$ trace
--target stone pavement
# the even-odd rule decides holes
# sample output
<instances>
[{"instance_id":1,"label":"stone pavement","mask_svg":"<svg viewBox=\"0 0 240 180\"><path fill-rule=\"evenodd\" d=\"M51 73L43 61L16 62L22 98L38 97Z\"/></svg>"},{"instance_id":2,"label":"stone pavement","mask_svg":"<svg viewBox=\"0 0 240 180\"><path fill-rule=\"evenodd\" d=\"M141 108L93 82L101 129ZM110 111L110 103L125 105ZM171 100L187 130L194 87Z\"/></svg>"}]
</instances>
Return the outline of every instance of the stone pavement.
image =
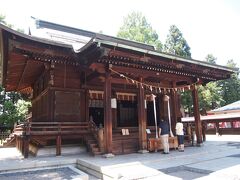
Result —
<instances>
[{"instance_id":1,"label":"stone pavement","mask_svg":"<svg viewBox=\"0 0 240 180\"><path fill-rule=\"evenodd\" d=\"M63 165L75 165L77 159L81 161L86 162L99 167L108 167L116 165L120 165L126 163L138 163L143 165L160 171L161 173L170 175L173 177L178 177L184 179L193 179L197 178L204 179L240 179L240 157L240 135L230 136L224 135L222 136L208 135L207 140L202 147L187 147L184 152L180 152L172 150L170 154L164 155L159 152L155 153L121 155L106 159L99 156L92 157L87 154L83 154L71 156L50 157L32 158L24 159L18 154L14 148L6 150L7 149L0 148L0 172L10 171L11 170L47 167L60 167ZM90 179L94 179L94 177L90 175Z\"/></svg>"}]
</instances>

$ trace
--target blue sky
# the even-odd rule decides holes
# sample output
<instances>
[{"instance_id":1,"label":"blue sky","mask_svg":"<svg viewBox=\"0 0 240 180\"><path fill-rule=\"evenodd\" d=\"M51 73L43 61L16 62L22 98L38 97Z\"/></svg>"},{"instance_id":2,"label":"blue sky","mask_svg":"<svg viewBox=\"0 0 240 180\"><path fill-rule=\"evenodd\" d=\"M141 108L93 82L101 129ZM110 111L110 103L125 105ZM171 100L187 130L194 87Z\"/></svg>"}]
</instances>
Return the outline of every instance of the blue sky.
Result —
<instances>
[{"instance_id":1,"label":"blue sky","mask_svg":"<svg viewBox=\"0 0 240 180\"><path fill-rule=\"evenodd\" d=\"M170 25L175 24L180 29L191 48L192 56L194 59L203 60L209 52L218 58L217 63L225 66L228 59L232 59L240 65L240 52L239 48L240 36L240 1L236 0L162 0L120 0L122 1L106 0L97 1L90 0L86 1L76 0L43 0L39 1L33 0L0 0L0 14L6 15L7 22L13 24L17 27L22 28L27 30L31 23L31 16L41 19L70 26L97 32L101 31L106 34L115 36L123 22L123 18L129 13L133 11L140 11L145 15L148 21L157 32L160 39L164 44Z\"/></svg>"}]
</instances>

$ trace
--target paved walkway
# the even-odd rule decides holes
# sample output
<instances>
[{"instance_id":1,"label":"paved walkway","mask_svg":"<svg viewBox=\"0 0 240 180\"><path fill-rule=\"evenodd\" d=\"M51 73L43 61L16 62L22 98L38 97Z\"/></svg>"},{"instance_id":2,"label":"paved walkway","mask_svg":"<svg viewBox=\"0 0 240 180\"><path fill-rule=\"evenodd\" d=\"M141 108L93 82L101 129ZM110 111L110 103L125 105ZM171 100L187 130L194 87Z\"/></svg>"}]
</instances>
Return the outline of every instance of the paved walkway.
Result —
<instances>
[{"instance_id":1,"label":"paved walkway","mask_svg":"<svg viewBox=\"0 0 240 180\"><path fill-rule=\"evenodd\" d=\"M149 167L159 170L166 174L184 179L192 179L196 178L207 179L213 179L219 177L223 177L226 179L240 179L240 170L240 136L226 136L228 135L218 136L213 135L211 136L207 136L207 140L202 147L187 147L184 152L170 151L170 154L165 155L160 153L161 152L153 153L139 154L121 155L106 159L99 156L93 157L86 154L71 156L49 157L33 158L23 159L21 155L13 148L4 149L0 147L0 172L12 170L16 170L20 168L36 168L52 166L60 166L64 165L75 164L77 159L89 162L102 167L126 163L135 163L137 162Z\"/></svg>"}]
</instances>

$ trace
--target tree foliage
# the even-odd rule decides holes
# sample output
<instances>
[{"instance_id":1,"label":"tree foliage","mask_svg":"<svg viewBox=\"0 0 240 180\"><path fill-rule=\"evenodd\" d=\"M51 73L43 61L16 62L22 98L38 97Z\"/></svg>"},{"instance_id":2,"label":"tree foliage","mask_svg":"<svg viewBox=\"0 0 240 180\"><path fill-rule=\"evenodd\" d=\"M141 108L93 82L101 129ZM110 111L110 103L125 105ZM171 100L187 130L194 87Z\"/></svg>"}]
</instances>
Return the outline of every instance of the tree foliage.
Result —
<instances>
[{"instance_id":1,"label":"tree foliage","mask_svg":"<svg viewBox=\"0 0 240 180\"><path fill-rule=\"evenodd\" d=\"M4 88L0 87L0 110L0 125L9 126L13 126L15 122L20 122L24 121L26 115L28 111L28 109L31 105L31 103L22 99L25 99L19 93L13 92L6 92Z\"/></svg>"},{"instance_id":2,"label":"tree foliage","mask_svg":"<svg viewBox=\"0 0 240 180\"><path fill-rule=\"evenodd\" d=\"M205 59L206 59L207 62L212 64L216 64L217 58L212 55L213 54L208 54Z\"/></svg>"},{"instance_id":3,"label":"tree foliage","mask_svg":"<svg viewBox=\"0 0 240 180\"><path fill-rule=\"evenodd\" d=\"M178 29L176 25L171 25L169 30L169 34L167 36L166 42L165 42L163 50L165 52L176 55L184 57L191 57L190 47L189 46L187 42L183 36L183 35L179 29Z\"/></svg>"},{"instance_id":4,"label":"tree foliage","mask_svg":"<svg viewBox=\"0 0 240 180\"><path fill-rule=\"evenodd\" d=\"M157 33L147 21L146 17L141 13L139 12L133 12L128 15L128 16L124 18L124 22L119 31L117 35L117 37L119 37L123 38L140 42L145 43L150 45L154 45L156 48L156 49L160 50L162 49L162 45L159 39L158 40L158 35Z\"/></svg>"},{"instance_id":5,"label":"tree foliage","mask_svg":"<svg viewBox=\"0 0 240 180\"><path fill-rule=\"evenodd\" d=\"M181 92L181 103L183 106L185 112L187 112L187 113L190 117L193 113L193 102L192 95L191 91L183 91L185 92Z\"/></svg>"},{"instance_id":6,"label":"tree foliage","mask_svg":"<svg viewBox=\"0 0 240 180\"><path fill-rule=\"evenodd\" d=\"M239 75L238 73L233 73L229 79L219 81L218 84L222 89L221 94L224 101L221 104L221 106L223 106L234 102L240 100L240 82ZM236 68L237 66L237 65L233 60L229 60L227 63L227 66L232 68Z\"/></svg>"},{"instance_id":7,"label":"tree foliage","mask_svg":"<svg viewBox=\"0 0 240 180\"><path fill-rule=\"evenodd\" d=\"M14 29L14 25L10 24L7 23L5 19L7 17L4 15L0 14L0 23L1 23L7 26L12 29ZM18 28L15 30L22 33L25 33L24 29Z\"/></svg>"},{"instance_id":8,"label":"tree foliage","mask_svg":"<svg viewBox=\"0 0 240 180\"><path fill-rule=\"evenodd\" d=\"M224 101L221 95L222 88L215 82L210 82L205 86L200 86L198 90L199 103L199 107L201 112L203 115L207 113L206 112L210 110L220 106L220 104ZM208 63L215 64L216 64L216 60L218 59L211 54L208 54L205 59Z\"/></svg>"},{"instance_id":9,"label":"tree foliage","mask_svg":"<svg viewBox=\"0 0 240 180\"><path fill-rule=\"evenodd\" d=\"M190 48L187 42L184 38L182 34L178 28L174 25L170 26L169 34L167 36L166 42L165 42L163 50L165 52L176 55L186 57L191 57L191 55ZM190 91L186 91L181 93L181 102L186 112L190 115L192 114L193 110L193 108L192 95Z\"/></svg>"},{"instance_id":10,"label":"tree foliage","mask_svg":"<svg viewBox=\"0 0 240 180\"><path fill-rule=\"evenodd\" d=\"M1 14L0 15L0 23L5 24L6 26L5 16Z\"/></svg>"}]
</instances>

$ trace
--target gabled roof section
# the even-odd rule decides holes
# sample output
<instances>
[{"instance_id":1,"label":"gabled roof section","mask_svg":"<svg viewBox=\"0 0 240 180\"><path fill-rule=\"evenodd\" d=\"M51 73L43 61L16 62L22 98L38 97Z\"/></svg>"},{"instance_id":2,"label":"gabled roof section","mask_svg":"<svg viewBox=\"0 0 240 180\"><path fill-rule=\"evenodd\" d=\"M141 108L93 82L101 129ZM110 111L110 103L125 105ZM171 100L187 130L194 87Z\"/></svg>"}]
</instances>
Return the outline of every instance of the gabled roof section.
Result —
<instances>
[{"instance_id":1,"label":"gabled roof section","mask_svg":"<svg viewBox=\"0 0 240 180\"><path fill-rule=\"evenodd\" d=\"M237 101L233 103L227 105L213 110L209 112L222 112L227 111L240 110L240 100L238 101Z\"/></svg>"},{"instance_id":2,"label":"gabled roof section","mask_svg":"<svg viewBox=\"0 0 240 180\"><path fill-rule=\"evenodd\" d=\"M90 37L92 38L89 43L86 44L86 46L90 46L90 43L94 43L103 44L128 50L137 52L142 53L145 55L150 55L160 57L162 57L176 61L198 65L205 67L208 67L226 71L233 73L234 72L238 72L238 68L231 68L202 61L189 58L183 58L183 57L165 53L155 50L154 46L149 45L142 43L128 40L120 38L102 34L89 31L75 28L62 25L50 22L37 19L36 20L36 24L38 28L45 28L52 29L69 33ZM81 47L83 48L78 51L82 51L88 48L84 47Z\"/></svg>"},{"instance_id":3,"label":"gabled roof section","mask_svg":"<svg viewBox=\"0 0 240 180\"><path fill-rule=\"evenodd\" d=\"M155 49L154 46L149 45L142 43L134 41L132 41L120 38L102 34L85 30L66 26L54 23L36 19L36 24L37 28L44 28L51 29L55 30L69 33L79 35L88 37L92 38L97 37L102 37L102 39L119 44L122 44L130 46L137 48L142 48L148 50L153 50Z\"/></svg>"}]
</instances>

